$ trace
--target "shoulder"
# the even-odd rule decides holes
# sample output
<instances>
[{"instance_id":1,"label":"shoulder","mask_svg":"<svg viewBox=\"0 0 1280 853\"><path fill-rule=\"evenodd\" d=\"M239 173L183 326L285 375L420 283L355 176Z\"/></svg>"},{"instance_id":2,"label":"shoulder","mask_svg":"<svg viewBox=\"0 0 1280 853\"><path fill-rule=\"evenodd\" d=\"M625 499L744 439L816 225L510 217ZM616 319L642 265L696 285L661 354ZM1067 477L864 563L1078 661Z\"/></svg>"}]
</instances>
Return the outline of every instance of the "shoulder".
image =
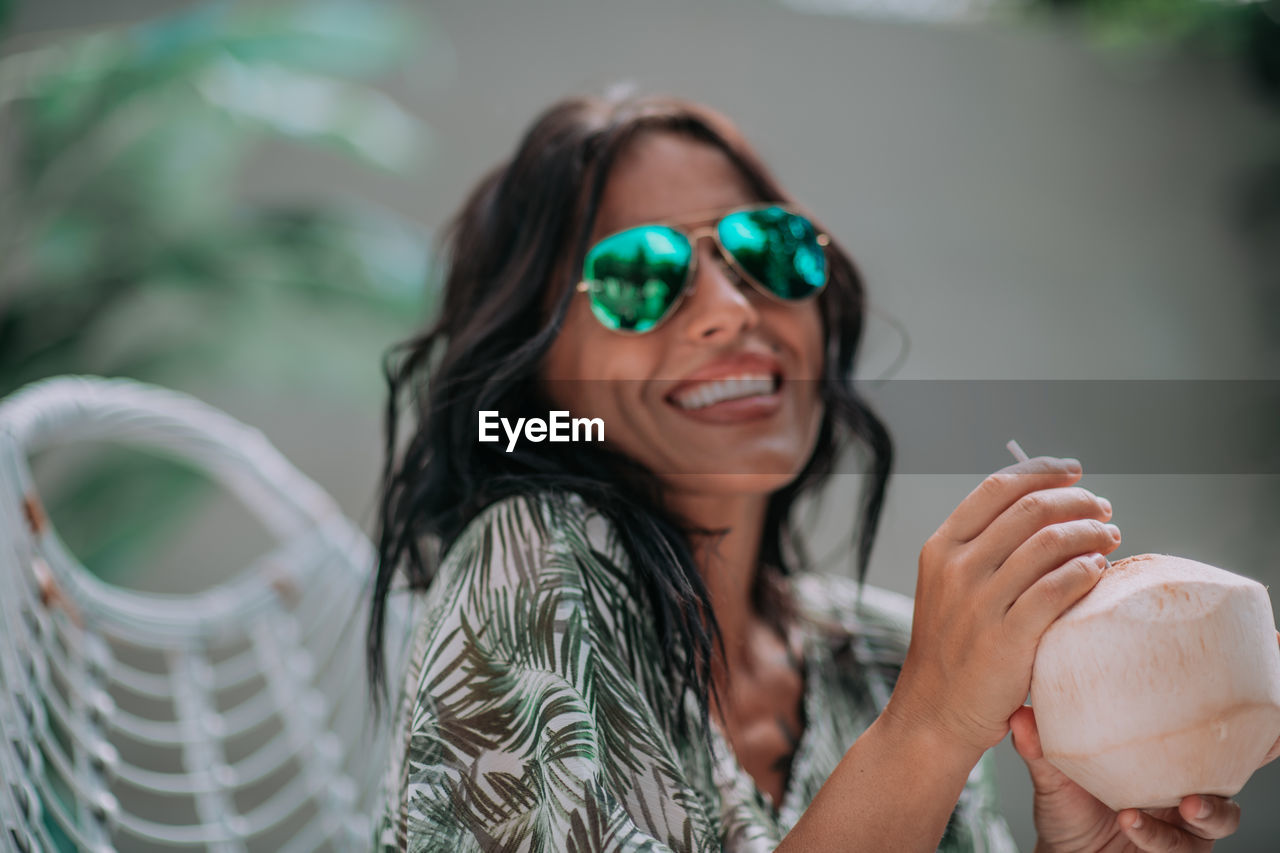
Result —
<instances>
[{"instance_id":1,"label":"shoulder","mask_svg":"<svg viewBox=\"0 0 1280 853\"><path fill-rule=\"evenodd\" d=\"M565 551L588 554L594 551L599 557L619 557L616 533L611 523L581 496L573 492L558 490L547 491L508 496L488 505L473 518L446 553L441 569L468 557L482 556L490 559L531 553Z\"/></svg>"},{"instance_id":2,"label":"shoulder","mask_svg":"<svg viewBox=\"0 0 1280 853\"><path fill-rule=\"evenodd\" d=\"M493 559L558 549L580 540L585 536L588 509L581 497L572 493L549 491L505 497L488 505L470 521L445 554L439 574L446 575L449 568L468 558L482 557Z\"/></svg>"},{"instance_id":3,"label":"shoulder","mask_svg":"<svg viewBox=\"0 0 1280 853\"><path fill-rule=\"evenodd\" d=\"M514 618L518 610L553 607L562 599L581 599L600 560L593 546L594 514L578 494L549 491L504 497L479 511L447 549L428 588L418 594L420 614L417 619L415 658L430 657L430 649L446 644L449 630L479 630L501 618Z\"/></svg>"},{"instance_id":4,"label":"shoulder","mask_svg":"<svg viewBox=\"0 0 1280 853\"><path fill-rule=\"evenodd\" d=\"M637 631L636 601L614 590L613 578L624 570L608 559L612 533L580 496L561 493L504 498L481 511L454 542L425 596L403 689L386 822L390 836L433 849L471 849L469 838L489 838L493 847L566 849L567 839L583 826L596 826L625 838L637 820L657 838L703 837L710 825L675 758L675 747L655 716L656 701L647 688L657 677L638 679L630 664L655 672L660 650L648 634Z\"/></svg>"},{"instance_id":5,"label":"shoulder","mask_svg":"<svg viewBox=\"0 0 1280 853\"><path fill-rule=\"evenodd\" d=\"M461 689L473 692L493 666L554 672L590 658L594 667L621 660L646 662L641 669L646 684L653 684L655 642L630 578L629 565L620 557L613 528L579 494L550 491L503 498L478 513L448 550L429 588L420 595L401 694L406 716L432 701L438 691L464 667L470 674Z\"/></svg>"},{"instance_id":6,"label":"shoulder","mask_svg":"<svg viewBox=\"0 0 1280 853\"><path fill-rule=\"evenodd\" d=\"M579 494L560 491L547 491L505 497L492 503L477 513L448 547L428 588L420 595L427 610L482 604L489 596L518 589L547 591L554 588L572 588L583 585L586 574L596 574L613 532Z\"/></svg>"},{"instance_id":7,"label":"shoulder","mask_svg":"<svg viewBox=\"0 0 1280 853\"><path fill-rule=\"evenodd\" d=\"M428 597L438 617L419 630L435 634L435 641L420 644L421 659L439 658L444 645L441 629L465 621L478 626L505 621L517 623L525 644L536 644L536 638L568 631L588 645L597 663L606 661L640 684L648 696L665 695L666 682L663 655L650 609L616 526L603 513L578 494L562 490L509 497L494 503L477 515L447 553Z\"/></svg>"},{"instance_id":8,"label":"shoulder","mask_svg":"<svg viewBox=\"0 0 1280 853\"><path fill-rule=\"evenodd\" d=\"M568 491L544 491L502 498L478 513L448 550L426 595L427 601L452 612L508 610L521 602L572 603L586 611L591 629L611 635L619 622L643 618L642 596L615 526L582 496Z\"/></svg>"},{"instance_id":9,"label":"shoulder","mask_svg":"<svg viewBox=\"0 0 1280 853\"><path fill-rule=\"evenodd\" d=\"M427 588L410 594L413 618L396 696L392 761L386 784L397 815L386 823L403 842L407 819L414 812L405 805L420 782L414 768L442 767L447 744L439 735L436 720L441 689L455 690L463 701L481 691L491 692L492 659L508 659L540 650L532 629L557 624L553 616L559 597L576 595L581 585L571 546L583 529L580 497L551 492L502 498L479 511L450 545ZM549 601L552 620L539 620L538 613L547 614Z\"/></svg>"}]
</instances>

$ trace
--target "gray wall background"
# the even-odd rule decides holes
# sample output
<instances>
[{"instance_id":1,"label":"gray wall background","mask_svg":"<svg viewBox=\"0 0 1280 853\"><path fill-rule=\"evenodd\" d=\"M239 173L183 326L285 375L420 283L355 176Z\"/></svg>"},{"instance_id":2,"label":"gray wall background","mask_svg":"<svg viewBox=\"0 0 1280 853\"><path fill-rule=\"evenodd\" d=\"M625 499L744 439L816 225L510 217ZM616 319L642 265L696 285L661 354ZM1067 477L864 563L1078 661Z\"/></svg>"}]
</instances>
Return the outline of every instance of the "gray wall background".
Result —
<instances>
[{"instance_id":1,"label":"gray wall background","mask_svg":"<svg viewBox=\"0 0 1280 853\"><path fill-rule=\"evenodd\" d=\"M1040 25L950 26L793 12L759 2L643 2L444 0L423 5L432 35L413 67L386 88L429 124L434 137L419 179L409 182L346 173L324 157L266 158L245 183L254 194L361 192L373 196L433 228L444 220L482 172L507 154L538 109L565 93L597 90L620 79L706 101L736 119L792 192L818 213L854 254L868 279L873 305L861 375L877 378L896 361L903 343L890 320L909 331L910 348L897 379L1280 379L1280 341L1275 294L1264 291L1263 270L1277 259L1275 237L1238 230L1239 197L1263 159L1280 148L1280 121L1250 94L1232 69L1209 60L1154 56L1138 62L1098 52L1073 33ZM1112 499L1125 540L1116 556L1155 550L1200 559L1273 584L1280 575L1280 476L1263 474L1177 475L1092 474L1086 457L1084 485ZM226 386L187 389L257 427L371 531L374 487L380 462L380 379L371 363L368 402L355 407L315 398L263 399ZM915 473L894 477L869 577L872 583L910 594L920 544L981 477ZM226 500L174 536L173 561L140 584L174 590L208 583L241 567L267 543L243 512ZM27 33L131 19L181 5L137 0L41 0L18 8L18 30ZM1259 772L1241 794L1243 827L1220 851L1259 851L1280 848L1279 762ZM842 571L858 475L843 474L813 514L814 552ZM1033 847L1030 784L1023 764L1007 741L996 750L1005 811L1022 847ZM1075 447L1027 447L1029 452L1073 455ZM990 437L1000 464L1006 434Z\"/></svg>"}]
</instances>

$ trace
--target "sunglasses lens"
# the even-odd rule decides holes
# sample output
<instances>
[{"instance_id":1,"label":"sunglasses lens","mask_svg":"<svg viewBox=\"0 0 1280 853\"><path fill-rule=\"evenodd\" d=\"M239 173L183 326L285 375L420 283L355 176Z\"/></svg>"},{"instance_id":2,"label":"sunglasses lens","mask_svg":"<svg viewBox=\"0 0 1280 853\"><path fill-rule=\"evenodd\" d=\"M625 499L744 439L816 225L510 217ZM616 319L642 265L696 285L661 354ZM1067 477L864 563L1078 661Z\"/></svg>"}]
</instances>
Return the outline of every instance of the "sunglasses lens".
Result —
<instances>
[{"instance_id":1,"label":"sunglasses lens","mask_svg":"<svg viewBox=\"0 0 1280 853\"><path fill-rule=\"evenodd\" d=\"M692 255L692 248L687 238L680 232L664 226L642 226L615 234L596 244L585 258L583 280L587 283L593 314L608 328L619 331L644 332L658 324L677 302L685 283Z\"/></svg>"},{"instance_id":2,"label":"sunglasses lens","mask_svg":"<svg viewBox=\"0 0 1280 853\"><path fill-rule=\"evenodd\" d=\"M825 285L827 278L827 260L815 226L806 218L778 206L733 213L722 219L718 227L718 235L721 243L745 272L777 297L787 300L799 300L813 295Z\"/></svg>"}]
</instances>

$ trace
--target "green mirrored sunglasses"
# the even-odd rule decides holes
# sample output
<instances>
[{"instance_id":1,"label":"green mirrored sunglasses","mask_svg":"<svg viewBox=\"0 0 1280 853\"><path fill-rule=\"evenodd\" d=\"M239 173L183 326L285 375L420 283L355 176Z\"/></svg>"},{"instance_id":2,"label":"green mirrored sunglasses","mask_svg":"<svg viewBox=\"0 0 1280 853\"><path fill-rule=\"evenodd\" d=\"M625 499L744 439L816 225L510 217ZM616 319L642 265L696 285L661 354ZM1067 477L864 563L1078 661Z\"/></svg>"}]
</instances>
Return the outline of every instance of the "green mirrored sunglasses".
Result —
<instances>
[{"instance_id":1,"label":"green mirrored sunglasses","mask_svg":"<svg viewBox=\"0 0 1280 853\"><path fill-rule=\"evenodd\" d=\"M827 284L829 263L824 250L831 240L805 216L787 205L763 204L729 211L714 224L687 232L667 224L647 224L629 228L604 237L587 252L578 290L588 294L593 315L607 328L619 332L636 334L651 331L671 316L688 292L696 271L697 242L704 236L712 236L726 261L747 281L765 295L784 302L799 302L814 296Z\"/></svg>"}]
</instances>

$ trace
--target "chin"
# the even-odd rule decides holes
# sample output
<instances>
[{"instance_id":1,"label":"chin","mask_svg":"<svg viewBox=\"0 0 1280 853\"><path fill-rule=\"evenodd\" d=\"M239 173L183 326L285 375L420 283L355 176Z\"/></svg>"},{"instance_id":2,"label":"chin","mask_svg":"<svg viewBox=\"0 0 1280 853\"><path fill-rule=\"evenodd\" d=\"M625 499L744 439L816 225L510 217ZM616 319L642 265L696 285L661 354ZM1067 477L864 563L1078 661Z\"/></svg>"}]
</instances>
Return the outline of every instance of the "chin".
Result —
<instances>
[{"instance_id":1,"label":"chin","mask_svg":"<svg viewBox=\"0 0 1280 853\"><path fill-rule=\"evenodd\" d=\"M785 487L795 478L794 474L784 476L773 474L681 474L664 477L664 481L675 491L688 494L719 495L771 494Z\"/></svg>"},{"instance_id":2,"label":"chin","mask_svg":"<svg viewBox=\"0 0 1280 853\"><path fill-rule=\"evenodd\" d=\"M671 446L671 450L659 464L649 467L665 482L684 493L723 494L770 494L787 486L799 475L813 453L817 429L811 437L798 430L779 431L762 435L718 435L713 442L705 435L685 435Z\"/></svg>"}]
</instances>

